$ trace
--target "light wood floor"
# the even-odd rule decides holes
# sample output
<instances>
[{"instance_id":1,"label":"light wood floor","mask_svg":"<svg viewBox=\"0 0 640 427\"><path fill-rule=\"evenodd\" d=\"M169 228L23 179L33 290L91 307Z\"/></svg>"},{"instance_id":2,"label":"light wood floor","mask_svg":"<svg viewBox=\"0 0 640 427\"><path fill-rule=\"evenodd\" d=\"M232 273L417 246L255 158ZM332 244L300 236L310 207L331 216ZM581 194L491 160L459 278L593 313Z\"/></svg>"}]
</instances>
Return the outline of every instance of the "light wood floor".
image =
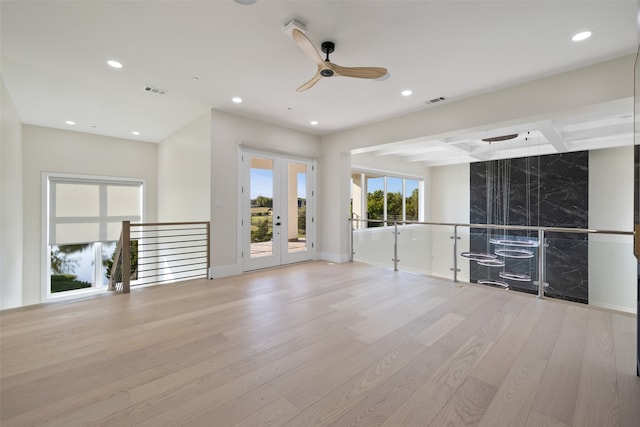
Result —
<instances>
[{"instance_id":1,"label":"light wood floor","mask_svg":"<svg viewBox=\"0 0 640 427\"><path fill-rule=\"evenodd\" d=\"M507 291L451 282L354 263L336 265L316 262L210 281L204 280L137 290L128 295L103 296L81 301L36 306L1 312L1 427L42 425L69 426L99 425L104 426L374 426L640 426L640 379L635 376L635 317Z\"/></svg>"}]
</instances>

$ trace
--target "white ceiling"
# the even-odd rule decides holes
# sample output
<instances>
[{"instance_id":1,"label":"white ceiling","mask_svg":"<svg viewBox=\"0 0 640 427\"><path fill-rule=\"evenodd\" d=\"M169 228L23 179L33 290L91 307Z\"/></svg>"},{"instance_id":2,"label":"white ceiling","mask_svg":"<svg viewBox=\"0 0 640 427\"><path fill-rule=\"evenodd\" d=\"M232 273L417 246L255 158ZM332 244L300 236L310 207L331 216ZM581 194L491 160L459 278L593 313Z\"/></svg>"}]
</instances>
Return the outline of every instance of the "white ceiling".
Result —
<instances>
[{"instance_id":1,"label":"white ceiling","mask_svg":"<svg viewBox=\"0 0 640 427\"><path fill-rule=\"evenodd\" d=\"M247 7L230 0L188 1L1 1L1 73L23 123L153 142L160 141L211 108L263 120L320 135L324 135L427 108L439 108L427 102L434 97L447 97L444 103L633 53L636 49L636 0L624 1L283 1L261 0ZM478 142L490 134L518 133L541 153L592 148L629 136L632 125L632 103L624 103L577 117L522 124L514 128L446 138L395 143L360 151L378 155L392 155L403 161L421 161L426 165L483 160L499 156L495 147ZM314 75L315 65L282 29L292 17L305 24L307 37L317 46L326 39L337 43L330 60L342 66L381 66L389 69L390 79L380 81L337 77L324 79L307 92L297 93L294 89ZM588 28L595 35L582 43L571 42L570 36ZM146 84L168 91L165 95L146 93ZM125 66L118 70L106 66L107 59L117 59ZM400 91L411 88L413 96L402 97ZM230 101L235 95L244 98L240 105ZM500 143L505 154L511 142ZM76 126L65 125L66 120L76 121Z\"/></svg>"}]
</instances>

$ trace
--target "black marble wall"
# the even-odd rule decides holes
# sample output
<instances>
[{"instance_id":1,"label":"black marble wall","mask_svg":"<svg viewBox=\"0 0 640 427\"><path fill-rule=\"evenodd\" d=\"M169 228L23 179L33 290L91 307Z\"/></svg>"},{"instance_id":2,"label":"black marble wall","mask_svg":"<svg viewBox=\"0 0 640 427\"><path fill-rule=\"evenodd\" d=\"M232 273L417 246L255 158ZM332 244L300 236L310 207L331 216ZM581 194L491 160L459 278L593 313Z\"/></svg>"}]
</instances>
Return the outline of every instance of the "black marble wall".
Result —
<instances>
[{"instance_id":1,"label":"black marble wall","mask_svg":"<svg viewBox=\"0 0 640 427\"><path fill-rule=\"evenodd\" d=\"M470 165L471 223L482 224L490 223L497 224L583 228L588 228L588 151L475 163ZM545 233L546 255L545 282L549 284L545 289L546 295L581 302L588 303L588 236L583 234ZM526 259L504 258L505 267L483 267L472 261L470 275L473 282L484 279L507 282L511 289L537 293L537 283L538 248L521 248L532 250L535 257ZM500 246L488 244L487 234L491 237L506 237L500 232L484 229L472 229L470 252L492 252ZM501 271L531 275L531 281L515 281L498 277ZM537 233L508 232L507 239L537 238Z\"/></svg>"},{"instance_id":2,"label":"black marble wall","mask_svg":"<svg viewBox=\"0 0 640 427\"><path fill-rule=\"evenodd\" d=\"M634 158L635 160L634 167L634 224L640 224L640 145L638 145L638 129L640 129L640 123L636 122L634 126L636 138L636 144L634 148ZM637 328L637 350L636 354L637 362L637 369L636 374L640 377L640 258L638 259L637 276ZM638 94L636 94L636 108L637 110L637 105L640 100ZM636 79L638 79L640 71L636 68ZM640 236L635 236L635 239L640 239ZM636 90L638 90L638 85L636 85Z\"/></svg>"}]
</instances>

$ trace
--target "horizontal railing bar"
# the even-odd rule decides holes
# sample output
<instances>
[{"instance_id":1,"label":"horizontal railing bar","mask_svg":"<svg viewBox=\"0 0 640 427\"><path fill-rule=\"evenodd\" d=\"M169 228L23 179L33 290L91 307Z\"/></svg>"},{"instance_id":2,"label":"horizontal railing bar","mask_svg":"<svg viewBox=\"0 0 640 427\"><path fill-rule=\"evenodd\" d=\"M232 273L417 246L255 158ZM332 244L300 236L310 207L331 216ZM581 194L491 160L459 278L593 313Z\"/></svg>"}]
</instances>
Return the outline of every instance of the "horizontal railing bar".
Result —
<instances>
[{"instance_id":1,"label":"horizontal railing bar","mask_svg":"<svg viewBox=\"0 0 640 427\"><path fill-rule=\"evenodd\" d=\"M191 240L183 240L169 241L160 243L156 242L142 243L138 243L138 246L159 245L164 244L187 243L194 242L206 242L206 239L195 239ZM144 239L131 239L133 240L137 240L139 241ZM206 245L199 245L201 246L205 246L206 248Z\"/></svg>"},{"instance_id":2,"label":"horizontal railing bar","mask_svg":"<svg viewBox=\"0 0 640 427\"><path fill-rule=\"evenodd\" d=\"M546 232L569 233L600 234L627 235L635 235L634 231L610 230L583 229L581 228L555 227L523 226L513 225L481 224L451 223L435 222L401 221L397 224L405 224L430 225L458 227L480 228L517 230L524 231L536 231L543 230ZM349 221L373 223L394 223L392 221L357 219L349 218Z\"/></svg>"},{"instance_id":3,"label":"horizontal railing bar","mask_svg":"<svg viewBox=\"0 0 640 427\"><path fill-rule=\"evenodd\" d=\"M192 246L183 246L177 247L153 248L144 248L141 250L139 250L139 253L144 253L155 252L171 250L176 249L184 249L205 248L195 251L191 251L194 252L199 252L206 251L206 245L196 245ZM185 252L179 252L182 253L187 253Z\"/></svg>"},{"instance_id":4,"label":"horizontal railing bar","mask_svg":"<svg viewBox=\"0 0 640 427\"><path fill-rule=\"evenodd\" d=\"M191 266L196 265L200 265L206 263L206 261L204 262L200 261L202 262L191 263L181 264L174 264L166 268L175 268ZM137 271L141 273L143 272L156 271L160 270L157 268L150 268L148 269L142 269ZM185 271L191 271L191 269L187 269L189 270L182 270ZM169 273L164 273L167 274L171 274ZM200 268L204 268L206 267L202 267ZM154 276L149 276L152 277Z\"/></svg>"},{"instance_id":5,"label":"horizontal railing bar","mask_svg":"<svg viewBox=\"0 0 640 427\"><path fill-rule=\"evenodd\" d=\"M144 255L138 257L138 259L158 257L161 256L168 256L172 254L181 255L194 254L202 252L206 252L206 249L201 249L196 251L182 252L173 252L165 254L161 254L162 251L168 251L172 249L190 249L197 248L197 246L184 246L177 248L170 248L150 249L146 249L137 253L148 254ZM150 254L152 252L158 252L154 255Z\"/></svg>"},{"instance_id":6,"label":"horizontal railing bar","mask_svg":"<svg viewBox=\"0 0 640 427\"><path fill-rule=\"evenodd\" d=\"M206 260L206 255L202 255L202 256L183 258L174 259L170 260L162 260L151 262L138 263L138 266L142 266L158 264L167 263L177 262L205 258Z\"/></svg>"},{"instance_id":7,"label":"horizontal railing bar","mask_svg":"<svg viewBox=\"0 0 640 427\"><path fill-rule=\"evenodd\" d=\"M132 235L132 239L138 240L151 239L162 239L174 237L205 237L206 239L206 233L192 233L188 234L182 234L160 235L146 235L136 236Z\"/></svg>"},{"instance_id":8,"label":"horizontal railing bar","mask_svg":"<svg viewBox=\"0 0 640 427\"><path fill-rule=\"evenodd\" d=\"M196 229L177 229L155 230L135 230L130 233L137 236L149 234L151 238L154 236L163 237L168 236L160 233L164 233L180 231L182 232L193 231L193 233L189 233L185 235L206 235L206 229L200 228Z\"/></svg>"},{"instance_id":9,"label":"horizontal railing bar","mask_svg":"<svg viewBox=\"0 0 640 427\"><path fill-rule=\"evenodd\" d=\"M173 242L168 242L156 243L158 242L150 243L138 243L138 247L143 246L163 246L172 244L177 243L183 243L198 242L207 241L202 239L197 240L177 240ZM164 249L172 249L195 248L205 248L208 246L204 244L198 244L200 245L182 246L167 246L163 248L153 249L144 249L147 251L158 251Z\"/></svg>"},{"instance_id":10,"label":"horizontal railing bar","mask_svg":"<svg viewBox=\"0 0 640 427\"><path fill-rule=\"evenodd\" d=\"M201 253L206 257L206 251L204 250L199 250L201 251L179 252L164 255L158 254L154 255L142 256L138 256L138 260L145 259L156 258L169 256L180 255L198 254ZM149 250L142 252L144 253L149 252L153 252L161 250L162 249L157 249L159 250Z\"/></svg>"},{"instance_id":11,"label":"horizontal railing bar","mask_svg":"<svg viewBox=\"0 0 640 427\"><path fill-rule=\"evenodd\" d=\"M130 226L133 227L138 227L159 226L165 226L186 225L205 225L209 222L203 221L205 222L177 222L155 223L131 223Z\"/></svg>"},{"instance_id":12,"label":"horizontal railing bar","mask_svg":"<svg viewBox=\"0 0 640 427\"><path fill-rule=\"evenodd\" d=\"M203 268L190 269L169 273L164 273L153 275L146 275L142 278L137 280L143 280L143 282L145 278L159 277L173 274L174 276L175 274L188 273L194 271L202 270L206 270L206 268L207 267L201 267ZM204 274L206 274L206 271L205 272Z\"/></svg>"},{"instance_id":13,"label":"horizontal railing bar","mask_svg":"<svg viewBox=\"0 0 640 427\"><path fill-rule=\"evenodd\" d=\"M173 279L161 280L149 282L145 282L134 285L131 286L153 285L152 284L172 283L176 283L176 278L175 278ZM206 272L202 274L200 274L194 275L181 277L177 278L179 280L189 279L196 278L206 277Z\"/></svg>"}]
</instances>

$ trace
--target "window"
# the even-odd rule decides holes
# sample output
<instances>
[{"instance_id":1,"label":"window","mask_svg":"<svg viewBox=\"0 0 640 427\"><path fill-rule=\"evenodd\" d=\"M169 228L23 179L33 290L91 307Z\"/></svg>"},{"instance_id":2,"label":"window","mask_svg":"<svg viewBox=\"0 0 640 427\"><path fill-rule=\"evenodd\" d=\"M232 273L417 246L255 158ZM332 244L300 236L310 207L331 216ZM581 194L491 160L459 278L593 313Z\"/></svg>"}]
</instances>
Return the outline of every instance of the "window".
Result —
<instances>
[{"instance_id":1,"label":"window","mask_svg":"<svg viewBox=\"0 0 640 427\"><path fill-rule=\"evenodd\" d=\"M368 223L356 222L353 227L357 229L392 225L394 221L402 222L407 221L418 221L421 217L421 196L422 180L365 172L353 172L351 183L351 201L352 215L354 219L365 219L377 221Z\"/></svg>"},{"instance_id":2,"label":"window","mask_svg":"<svg viewBox=\"0 0 640 427\"><path fill-rule=\"evenodd\" d=\"M142 222L143 213L143 182L114 179L97 179L67 176L47 175L46 179L47 197L46 221L47 239L47 297L60 295L84 289L94 289L106 286L108 282L109 269L116 243L120 235L122 221Z\"/></svg>"}]
</instances>

